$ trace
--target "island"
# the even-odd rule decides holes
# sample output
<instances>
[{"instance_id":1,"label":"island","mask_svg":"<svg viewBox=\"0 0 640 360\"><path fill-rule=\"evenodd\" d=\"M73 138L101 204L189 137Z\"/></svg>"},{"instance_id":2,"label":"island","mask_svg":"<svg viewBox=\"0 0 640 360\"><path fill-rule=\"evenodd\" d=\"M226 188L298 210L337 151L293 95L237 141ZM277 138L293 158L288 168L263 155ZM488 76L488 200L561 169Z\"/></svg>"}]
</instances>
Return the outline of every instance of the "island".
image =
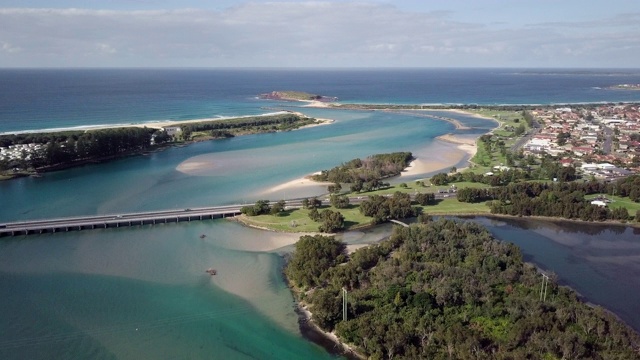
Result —
<instances>
[{"instance_id":1,"label":"island","mask_svg":"<svg viewBox=\"0 0 640 360\"><path fill-rule=\"evenodd\" d=\"M617 90L640 90L640 84L617 84L619 85L615 85L608 87L608 89Z\"/></svg>"},{"instance_id":2,"label":"island","mask_svg":"<svg viewBox=\"0 0 640 360\"><path fill-rule=\"evenodd\" d=\"M291 101L305 101L324 102L326 103L331 102L335 102L339 98L335 97L314 94L298 91L273 91L269 93L260 94L257 98L264 99L272 100Z\"/></svg>"}]
</instances>

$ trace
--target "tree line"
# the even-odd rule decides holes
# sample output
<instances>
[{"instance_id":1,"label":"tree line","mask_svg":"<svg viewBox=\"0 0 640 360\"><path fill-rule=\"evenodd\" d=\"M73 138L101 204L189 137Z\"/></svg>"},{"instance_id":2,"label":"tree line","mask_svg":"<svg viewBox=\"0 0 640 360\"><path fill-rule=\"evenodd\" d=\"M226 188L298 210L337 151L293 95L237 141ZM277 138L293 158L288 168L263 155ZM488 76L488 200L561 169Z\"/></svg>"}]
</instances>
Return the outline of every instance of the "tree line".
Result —
<instances>
[{"instance_id":1,"label":"tree line","mask_svg":"<svg viewBox=\"0 0 640 360\"><path fill-rule=\"evenodd\" d=\"M429 359L473 358L490 359L541 359L546 358L635 359L639 356L640 336L603 309L585 305L571 289L559 286L555 276L551 274L545 298L540 297L542 277L534 266L524 262L517 246L495 240L484 227L473 222L463 222L441 219L427 224L415 224L408 228L396 227L390 239L346 255L343 244L330 237L305 237L298 243L285 268L285 274L301 299L310 306L313 321L325 331L335 331L341 340L353 346L360 353L370 358ZM342 317L342 290L348 291L347 318Z\"/></svg>"},{"instance_id":2,"label":"tree line","mask_svg":"<svg viewBox=\"0 0 640 360\"><path fill-rule=\"evenodd\" d=\"M506 186L483 189L465 188L457 190L457 199L462 202L474 203L487 201L492 213L519 216L540 216L559 217L569 219L579 219L588 221L620 220L625 221L631 218L626 208L622 207L609 208L591 204L589 200L584 199L586 195L605 194L626 197L635 202L640 202L640 175L635 175L610 183L592 181L581 183L576 182L566 183L535 183L531 182L513 183ZM636 220L640 221L640 211L634 215Z\"/></svg>"},{"instance_id":3,"label":"tree line","mask_svg":"<svg viewBox=\"0 0 640 360\"><path fill-rule=\"evenodd\" d=\"M316 119L303 117L293 113L280 114L267 116L257 116L201 122L180 124L183 138L188 141L194 133L206 133L210 136L216 138L221 138L232 137L239 134L271 132L292 130L310 124L316 123Z\"/></svg>"},{"instance_id":4,"label":"tree line","mask_svg":"<svg viewBox=\"0 0 640 360\"><path fill-rule=\"evenodd\" d=\"M31 153L30 159L26 160L26 153L21 160L0 162L0 166L6 169L18 166L26 168L38 168L63 164L67 164L83 160L108 158L142 151L152 148L151 139L153 134L164 135L156 138L156 144L168 140L166 133L153 129L147 128L128 127L124 128L103 129L88 131L74 131L51 133L37 133L4 135L0 136L0 146L7 147L11 145L36 143L44 146L41 150Z\"/></svg>"},{"instance_id":5,"label":"tree line","mask_svg":"<svg viewBox=\"0 0 640 360\"><path fill-rule=\"evenodd\" d=\"M121 128L100 129L84 131L68 131L44 133L31 133L0 135L0 147L7 147L20 144L41 144L43 148L30 154L28 158L26 152L22 159L0 161L0 170L7 170L15 167L35 169L60 165L69 165L80 161L106 159L133 153L140 153L174 141L174 137L168 135L166 131L150 128L125 127ZM292 113L267 116L260 116L221 120L176 124L181 127L183 140L189 140L194 132L207 131L210 138L224 138L246 133L257 133L289 130L317 122L315 119L303 117Z\"/></svg>"}]
</instances>

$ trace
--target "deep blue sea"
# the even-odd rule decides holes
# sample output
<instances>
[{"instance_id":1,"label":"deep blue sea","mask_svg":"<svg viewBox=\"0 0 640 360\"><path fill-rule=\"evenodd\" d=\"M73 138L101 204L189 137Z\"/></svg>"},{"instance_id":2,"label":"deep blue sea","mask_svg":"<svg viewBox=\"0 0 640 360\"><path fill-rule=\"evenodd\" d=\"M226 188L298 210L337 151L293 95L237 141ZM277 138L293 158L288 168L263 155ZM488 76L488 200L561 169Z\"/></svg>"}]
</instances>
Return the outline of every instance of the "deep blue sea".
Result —
<instances>
[{"instance_id":1,"label":"deep blue sea","mask_svg":"<svg viewBox=\"0 0 640 360\"><path fill-rule=\"evenodd\" d=\"M381 112L305 108L299 103L258 100L256 95L275 90L297 90L338 97L340 102L452 104L538 104L640 101L640 91L606 90L608 86L624 83L640 83L640 70L418 69L394 70L280 70L140 69L24 70L0 69L0 132L66 128L91 125L140 123L159 120L177 120L260 114L283 109L301 111L314 117L335 119L334 124L281 133L253 135L194 144L141 156L0 182L0 222L91 214L114 214L155 209L183 208L322 194L325 187L310 187L302 193L270 190L275 186L353 158L389 151L411 151L420 159L436 163L457 162L460 168L468 159L453 145L434 140L445 132L475 138L496 126L493 121L448 112L471 129L458 131L450 123L429 118ZM292 250L290 235L248 229L232 221L211 221L2 238L0 248L0 359L254 359L333 358L327 351L301 336L291 295L281 276L282 254ZM561 281L575 288L590 301L610 309L635 328L640 330L640 241L636 230L624 227L477 218L500 239L517 243L529 261L558 274ZM351 245L373 243L389 235L390 225L345 234L339 238ZM213 266L219 274L211 278L204 270Z\"/></svg>"},{"instance_id":2,"label":"deep blue sea","mask_svg":"<svg viewBox=\"0 0 640 360\"><path fill-rule=\"evenodd\" d=\"M95 124L137 123L156 120L178 120L256 114L262 113L275 104L256 99L256 95L275 90L296 90L336 97L342 102L385 103L466 104L543 104L593 102L619 102L640 101L640 91L607 90L608 86L626 83L640 83L640 70L601 69L593 70L477 69L345 69L340 70L234 69L73 69L66 70L36 69L0 69L0 132L77 126Z\"/></svg>"}]
</instances>

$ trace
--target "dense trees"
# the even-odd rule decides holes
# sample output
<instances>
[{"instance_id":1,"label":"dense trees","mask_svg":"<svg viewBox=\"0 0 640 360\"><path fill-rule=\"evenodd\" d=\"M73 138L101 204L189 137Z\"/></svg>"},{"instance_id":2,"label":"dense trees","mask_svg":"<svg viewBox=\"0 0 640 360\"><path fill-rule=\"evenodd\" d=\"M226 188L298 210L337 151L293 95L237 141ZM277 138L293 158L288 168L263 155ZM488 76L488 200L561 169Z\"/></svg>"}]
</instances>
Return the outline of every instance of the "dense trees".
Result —
<instances>
[{"instance_id":1,"label":"dense trees","mask_svg":"<svg viewBox=\"0 0 640 360\"><path fill-rule=\"evenodd\" d=\"M398 152L387 154L379 154L368 157L363 160L359 159L355 159L333 168L329 170L324 170L319 174L312 176L315 181L327 181L335 183L346 183L357 184L356 188L364 189L368 186L371 189L380 187L379 180L400 174L403 169L407 167L409 163L413 158L411 152ZM379 181L374 183L371 181Z\"/></svg>"},{"instance_id":2,"label":"dense trees","mask_svg":"<svg viewBox=\"0 0 640 360\"><path fill-rule=\"evenodd\" d=\"M522 256L516 246L494 240L484 228L472 222L459 223L449 220L441 220L397 229L386 242L357 250L345 263L338 244L307 239L295 252L285 271L292 283L314 289L305 293L314 321L325 330L334 330L341 339L351 344L361 353L372 358L443 359L451 358L524 359L558 358L633 359L638 358L639 336L600 307L590 307L579 301L572 290L558 286L552 274L546 301L540 299L540 276L534 266L523 263ZM341 321L341 288L348 289L347 321ZM314 247L322 247L317 253Z\"/></svg>"},{"instance_id":3,"label":"dense trees","mask_svg":"<svg viewBox=\"0 0 640 360\"><path fill-rule=\"evenodd\" d=\"M103 159L146 150L152 147L151 138L158 130L146 128L127 127L129 128L105 129L89 131L74 131L55 133L40 133L5 135L0 136L0 144L5 147L20 144L39 144L45 146L40 150L35 152L24 165L28 167L37 168L70 163L76 161L90 159ZM14 164L7 163L7 167ZM164 138L160 137L158 141Z\"/></svg>"},{"instance_id":4,"label":"dense trees","mask_svg":"<svg viewBox=\"0 0 640 360\"><path fill-rule=\"evenodd\" d=\"M47 133L32 133L0 135L0 146L4 147L21 144L37 144L45 146L40 150L36 152L27 160L0 161L0 170L8 169L17 165L21 167L38 168L60 165L68 165L86 160L107 159L144 151L172 141L174 139L164 131L150 128L127 127L123 128L101 129L86 131L70 131ZM269 116L263 116L180 124L183 139L188 140L193 133L200 132L207 132L208 137L217 138L230 137L239 134L289 130L313 123L315 119L303 117L289 113Z\"/></svg>"},{"instance_id":5,"label":"dense trees","mask_svg":"<svg viewBox=\"0 0 640 360\"><path fill-rule=\"evenodd\" d=\"M338 209L344 209L349 207L350 203L349 197L345 195L337 195L333 194L332 196L331 194L330 201L332 206Z\"/></svg>"},{"instance_id":6,"label":"dense trees","mask_svg":"<svg viewBox=\"0 0 640 360\"><path fill-rule=\"evenodd\" d=\"M301 237L295 246L296 250L289 260L285 272L289 280L295 285L301 287L312 287L320 284L320 277L326 270L340 262L344 261L344 257L345 245L331 237L319 235L313 236L306 235Z\"/></svg>"},{"instance_id":7,"label":"dense trees","mask_svg":"<svg viewBox=\"0 0 640 360\"><path fill-rule=\"evenodd\" d=\"M585 199L585 195L596 194L606 194L622 196L629 196L630 200L640 201L640 176L634 175L609 184L594 181L582 183L575 182L567 183L536 183L530 182L511 184L506 186L487 189L464 188L457 191L457 199L462 202L482 202L491 200L489 204L492 213L522 216L539 216L560 217L570 219L579 219L587 221L622 220L628 220L630 216L625 208L616 206L612 209L593 205Z\"/></svg>"},{"instance_id":8,"label":"dense trees","mask_svg":"<svg viewBox=\"0 0 640 360\"><path fill-rule=\"evenodd\" d=\"M206 121L195 123L185 123L181 125L183 136L187 141L194 133L206 133L213 137L228 137L243 134L282 131L291 130L306 125L316 123L315 119L303 117L293 113L280 114L269 116L258 116L230 119L211 121Z\"/></svg>"},{"instance_id":9,"label":"dense trees","mask_svg":"<svg viewBox=\"0 0 640 360\"><path fill-rule=\"evenodd\" d=\"M256 216L260 215L269 214L271 211L270 200L259 200L252 206L245 206L240 209L242 213L248 216Z\"/></svg>"},{"instance_id":10,"label":"dense trees","mask_svg":"<svg viewBox=\"0 0 640 360\"><path fill-rule=\"evenodd\" d=\"M359 209L363 215L373 218L372 223L377 224L385 222L391 219L402 219L412 217L417 215L418 211L411 206L411 199L409 194L397 192L390 197L386 197L378 195L369 196L369 199L362 202Z\"/></svg>"}]
</instances>

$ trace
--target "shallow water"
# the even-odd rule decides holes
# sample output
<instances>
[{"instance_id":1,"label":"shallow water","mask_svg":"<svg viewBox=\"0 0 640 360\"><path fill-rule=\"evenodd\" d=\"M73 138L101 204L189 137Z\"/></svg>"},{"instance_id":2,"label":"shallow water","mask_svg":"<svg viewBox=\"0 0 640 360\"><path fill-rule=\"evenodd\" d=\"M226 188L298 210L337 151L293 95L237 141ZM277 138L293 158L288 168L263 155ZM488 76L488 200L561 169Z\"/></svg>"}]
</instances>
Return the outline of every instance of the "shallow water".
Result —
<instances>
[{"instance_id":1,"label":"shallow water","mask_svg":"<svg viewBox=\"0 0 640 360\"><path fill-rule=\"evenodd\" d=\"M443 162L455 146L434 141L435 136L451 132L475 137L495 126L495 122L448 113L444 115L461 120L474 129L457 131L447 122L411 116L377 112L303 108L296 104L255 100L256 93L291 88L338 96L343 100L378 102L483 103L611 100L611 94L582 88L619 79L577 76L574 82L552 76L521 75L514 82L512 73L462 71L454 74L433 70L413 72L321 72L317 73L273 72L90 71L82 70L68 74L44 71L0 72L0 131L170 119L187 119L265 113L263 106L298 110L315 117L336 119L335 124L284 133L254 135L201 143L106 163L45 174L41 177L0 182L0 222L91 214L115 214L137 211L250 202L260 199L268 188L354 158L392 151L411 151L418 156ZM0 241L0 286L5 290L0 298L0 359L97 358L213 358L329 358L330 354L301 337L291 295L282 280L280 253L292 250L291 237L246 228L224 220L16 237ZM637 267L635 241L594 241L603 234L609 239L612 233L567 235L563 230L545 233L547 227L485 222L499 238L518 242L529 259L559 274L561 279L595 302L609 307L637 328ZM350 246L375 242L389 234L391 225L341 235ZM184 165L198 162L208 165L185 173ZM618 94L615 100L629 100L638 94ZM219 273L213 278L203 271L214 266ZM515 83L505 92L502 85L508 79ZM303 196L284 192L274 198ZM88 84L99 84L90 92L85 91ZM16 84L23 84L26 91L16 91ZM549 94L550 83L560 89Z\"/></svg>"}]
</instances>

